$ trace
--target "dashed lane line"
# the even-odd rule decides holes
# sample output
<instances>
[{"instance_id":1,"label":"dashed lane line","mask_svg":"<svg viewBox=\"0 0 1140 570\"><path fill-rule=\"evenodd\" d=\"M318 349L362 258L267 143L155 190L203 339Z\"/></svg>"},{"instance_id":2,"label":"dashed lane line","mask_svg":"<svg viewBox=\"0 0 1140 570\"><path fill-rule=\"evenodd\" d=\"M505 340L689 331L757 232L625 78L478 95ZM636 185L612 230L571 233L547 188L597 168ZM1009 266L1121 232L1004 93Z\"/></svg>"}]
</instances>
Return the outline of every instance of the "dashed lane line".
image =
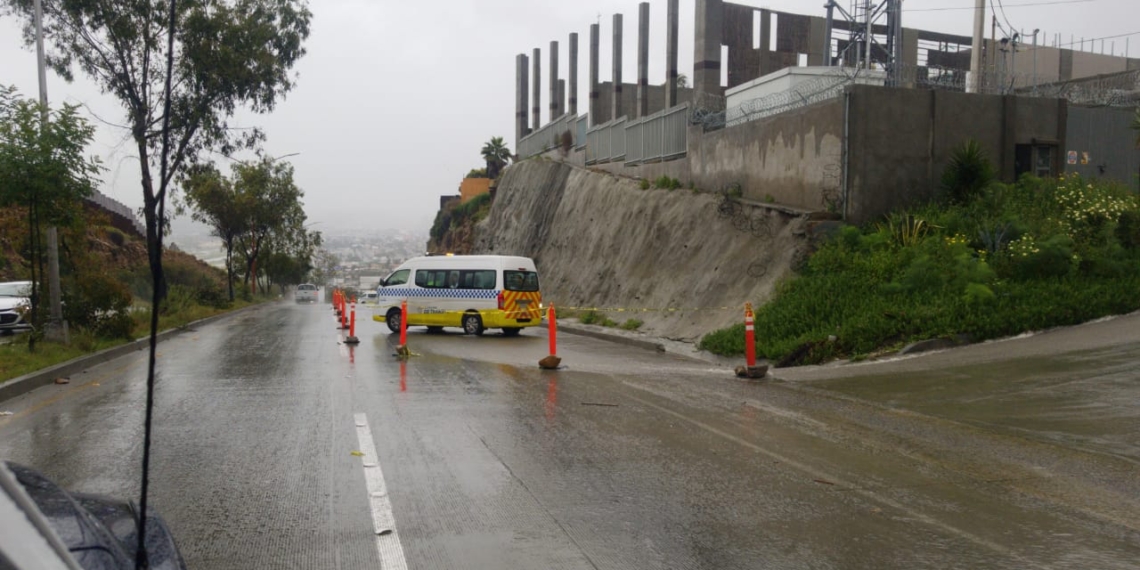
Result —
<instances>
[{"instance_id":1,"label":"dashed lane line","mask_svg":"<svg viewBox=\"0 0 1140 570\"><path fill-rule=\"evenodd\" d=\"M376 539L376 547L380 557L382 570L407 570L407 565L403 550L396 528L394 515L373 439L365 413L356 413L355 422L368 494Z\"/></svg>"}]
</instances>

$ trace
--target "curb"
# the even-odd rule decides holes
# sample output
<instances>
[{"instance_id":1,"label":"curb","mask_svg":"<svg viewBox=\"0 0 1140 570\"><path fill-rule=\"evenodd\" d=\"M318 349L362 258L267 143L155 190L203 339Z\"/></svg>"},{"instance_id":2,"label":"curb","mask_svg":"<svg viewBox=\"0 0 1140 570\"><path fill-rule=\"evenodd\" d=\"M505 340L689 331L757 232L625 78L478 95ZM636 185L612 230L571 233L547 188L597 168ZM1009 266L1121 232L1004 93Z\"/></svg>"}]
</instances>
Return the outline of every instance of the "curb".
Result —
<instances>
[{"instance_id":1,"label":"curb","mask_svg":"<svg viewBox=\"0 0 1140 570\"><path fill-rule=\"evenodd\" d=\"M109 348L88 355L84 355L7 381L0 385L0 402L6 401L46 385L53 383L56 378L70 376L97 365L107 362L136 351L145 350L149 347L149 334L148 336L122 345ZM223 313L195 321L181 327L157 333L157 342L161 342L184 332L188 332L194 327L204 325L260 307L265 304L257 304L237 310Z\"/></svg>"},{"instance_id":2,"label":"curb","mask_svg":"<svg viewBox=\"0 0 1140 570\"><path fill-rule=\"evenodd\" d=\"M585 336L616 343L623 344L662 353L667 352L664 344L642 339L630 338L625 336L613 334L581 328L559 324L557 329L561 332L565 332L581 336Z\"/></svg>"}]
</instances>

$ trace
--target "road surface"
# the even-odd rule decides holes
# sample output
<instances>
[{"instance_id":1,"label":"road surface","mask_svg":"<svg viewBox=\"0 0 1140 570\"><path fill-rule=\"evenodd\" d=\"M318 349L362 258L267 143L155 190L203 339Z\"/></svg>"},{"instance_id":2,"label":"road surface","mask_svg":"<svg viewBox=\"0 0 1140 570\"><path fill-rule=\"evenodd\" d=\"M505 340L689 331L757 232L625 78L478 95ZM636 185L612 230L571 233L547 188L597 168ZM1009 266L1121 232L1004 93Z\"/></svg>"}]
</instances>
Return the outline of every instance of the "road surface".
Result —
<instances>
[{"instance_id":1,"label":"road surface","mask_svg":"<svg viewBox=\"0 0 1140 570\"><path fill-rule=\"evenodd\" d=\"M1140 354L1137 317L1092 325L1063 342L1023 339L885 363L778 371L782 380L748 384L705 362L569 335L558 335L565 369L543 372L535 363L548 352L545 333L530 328L519 338L409 332L414 357L404 365L393 357L394 339L383 325L361 316L355 349L342 343L329 306L279 303L262 306L161 343L151 490L153 504L167 518L191 567L217 569L462 569L1135 568L1140 557L1139 388L1133 366ZM0 405L0 458L34 466L70 489L134 497L138 490L146 354L141 352L75 375L68 386L49 386Z\"/></svg>"}]
</instances>

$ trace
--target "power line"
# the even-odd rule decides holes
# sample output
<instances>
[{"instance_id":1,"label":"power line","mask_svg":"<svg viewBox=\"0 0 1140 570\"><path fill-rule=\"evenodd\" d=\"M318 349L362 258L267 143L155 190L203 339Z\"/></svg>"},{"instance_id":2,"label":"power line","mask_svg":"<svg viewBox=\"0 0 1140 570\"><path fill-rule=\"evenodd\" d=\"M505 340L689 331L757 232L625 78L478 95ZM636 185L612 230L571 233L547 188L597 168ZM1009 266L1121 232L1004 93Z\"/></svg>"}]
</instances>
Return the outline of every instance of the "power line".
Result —
<instances>
[{"instance_id":1,"label":"power line","mask_svg":"<svg viewBox=\"0 0 1140 570\"><path fill-rule=\"evenodd\" d=\"M998 6L1000 8L1003 18L1010 29L1009 33L1006 35L1013 39L1017 39L1013 37L1016 33L1017 28L1013 26L1005 12L1004 6L1001 0L997 0Z\"/></svg>"}]
</instances>

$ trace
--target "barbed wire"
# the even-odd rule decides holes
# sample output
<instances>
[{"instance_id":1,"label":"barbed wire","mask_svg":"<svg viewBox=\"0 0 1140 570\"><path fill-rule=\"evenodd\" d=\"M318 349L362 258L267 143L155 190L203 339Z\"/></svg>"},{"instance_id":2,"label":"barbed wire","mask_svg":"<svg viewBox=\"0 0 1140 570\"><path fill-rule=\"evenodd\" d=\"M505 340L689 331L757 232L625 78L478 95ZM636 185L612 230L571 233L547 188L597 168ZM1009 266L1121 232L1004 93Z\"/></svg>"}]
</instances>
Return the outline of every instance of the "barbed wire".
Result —
<instances>
[{"instance_id":1,"label":"barbed wire","mask_svg":"<svg viewBox=\"0 0 1140 570\"><path fill-rule=\"evenodd\" d=\"M1065 81L1049 81L1045 76L1029 73L1018 73L990 70L980 75L975 83L965 70L932 66L909 65L897 67L897 84L902 88L936 90L1063 99L1082 105L1126 107L1140 104L1140 69ZM699 92L693 101L690 124L703 126L706 131L740 124L797 109L839 97L848 86L859 83L880 84L887 79L884 70L856 70L845 67L833 67L827 74L800 84L790 90L752 99L729 108L725 97Z\"/></svg>"}]
</instances>

